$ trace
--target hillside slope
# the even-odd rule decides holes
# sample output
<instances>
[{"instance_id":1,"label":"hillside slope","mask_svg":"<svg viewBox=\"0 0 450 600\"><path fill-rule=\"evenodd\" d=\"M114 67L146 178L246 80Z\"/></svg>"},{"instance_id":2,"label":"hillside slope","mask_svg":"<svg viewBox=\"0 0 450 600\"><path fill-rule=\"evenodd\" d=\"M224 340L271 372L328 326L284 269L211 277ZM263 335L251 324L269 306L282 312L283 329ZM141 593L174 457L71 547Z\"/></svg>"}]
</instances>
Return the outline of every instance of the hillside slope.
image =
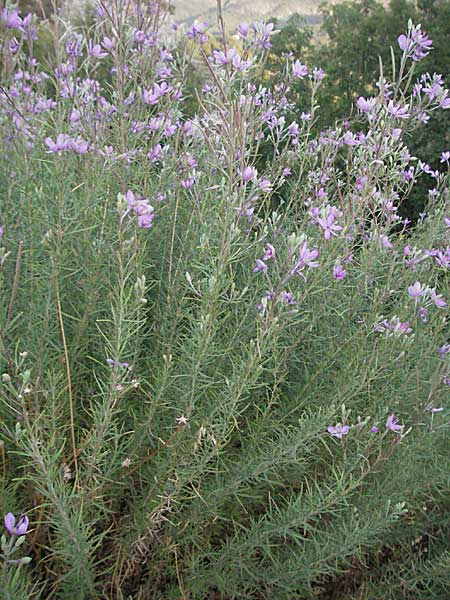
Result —
<instances>
[{"instance_id":1,"label":"hillside slope","mask_svg":"<svg viewBox=\"0 0 450 600\"><path fill-rule=\"evenodd\" d=\"M296 12L305 17L308 22L318 22L319 6L323 0L227 0L223 0L223 13L227 27L232 27L241 22L259 20L265 20L271 17L276 17L282 20L288 18L291 14ZM196 19L207 21L212 25L216 23L217 6L216 0L171 0L175 10L175 22L190 24Z\"/></svg>"}]
</instances>

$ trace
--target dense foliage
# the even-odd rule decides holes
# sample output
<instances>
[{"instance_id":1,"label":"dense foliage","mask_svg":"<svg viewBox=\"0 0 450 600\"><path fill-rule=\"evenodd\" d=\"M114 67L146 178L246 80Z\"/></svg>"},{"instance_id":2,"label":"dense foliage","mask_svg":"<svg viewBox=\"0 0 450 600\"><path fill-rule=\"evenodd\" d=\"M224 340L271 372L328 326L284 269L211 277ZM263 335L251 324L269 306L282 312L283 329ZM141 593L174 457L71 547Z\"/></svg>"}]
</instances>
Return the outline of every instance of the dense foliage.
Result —
<instances>
[{"instance_id":1,"label":"dense foliage","mask_svg":"<svg viewBox=\"0 0 450 600\"><path fill-rule=\"evenodd\" d=\"M450 253L449 151L442 147L438 169L412 157L406 145L408 134L431 115L450 109L450 96L439 74L422 75L419 68L432 46L426 32L410 21L394 44L395 73L355 99L355 120L316 133L324 71L291 54L279 62L280 76L270 87L259 84L274 38L274 25L261 23L239 26L239 53L223 36L211 42L204 23L176 33L164 25L165 10L159 2L97 0L93 28L78 27L57 15L40 23L9 6L1 12L0 169L0 283L3 300L0 312L0 509L6 517L2 546L2 595L9 599L283 599L446 600L450 592L448 457L450 358L448 310ZM426 211L412 229L398 208L424 175L431 178ZM202 60L207 77L198 94L197 114L187 117L185 87L193 61ZM52 40L54 51L34 57L41 34ZM298 89L308 90L308 105L296 114ZM271 147L271 161L261 160L266 147Z\"/></svg>"}]
</instances>

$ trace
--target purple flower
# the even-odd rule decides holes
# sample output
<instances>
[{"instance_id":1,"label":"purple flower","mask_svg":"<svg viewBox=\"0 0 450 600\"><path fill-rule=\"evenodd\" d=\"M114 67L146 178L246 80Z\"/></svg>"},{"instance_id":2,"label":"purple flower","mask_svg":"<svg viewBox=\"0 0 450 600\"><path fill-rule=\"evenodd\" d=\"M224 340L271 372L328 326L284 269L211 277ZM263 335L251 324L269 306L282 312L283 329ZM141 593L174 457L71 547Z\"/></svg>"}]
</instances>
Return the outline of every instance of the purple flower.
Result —
<instances>
[{"instance_id":1,"label":"purple flower","mask_svg":"<svg viewBox=\"0 0 450 600\"><path fill-rule=\"evenodd\" d=\"M162 148L160 144L156 144L146 155L146 157L150 159L152 162L156 162L162 159Z\"/></svg>"},{"instance_id":2,"label":"purple flower","mask_svg":"<svg viewBox=\"0 0 450 600\"><path fill-rule=\"evenodd\" d=\"M134 41L138 44L143 44L146 40L147 38L146 33L140 30L135 30L133 36Z\"/></svg>"},{"instance_id":3,"label":"purple flower","mask_svg":"<svg viewBox=\"0 0 450 600\"><path fill-rule=\"evenodd\" d=\"M305 65L301 64L299 60L296 60L292 65L292 69L294 76L301 79L308 75L308 69Z\"/></svg>"},{"instance_id":4,"label":"purple flower","mask_svg":"<svg viewBox=\"0 0 450 600\"><path fill-rule=\"evenodd\" d=\"M445 356L446 354L450 352L450 344L446 344L444 345L438 349L438 352L441 357Z\"/></svg>"},{"instance_id":5,"label":"purple flower","mask_svg":"<svg viewBox=\"0 0 450 600\"><path fill-rule=\"evenodd\" d=\"M367 113L373 113L377 104L377 98L375 97L371 97L373 98L366 99L363 97L359 97L356 103L356 104L361 111Z\"/></svg>"},{"instance_id":6,"label":"purple flower","mask_svg":"<svg viewBox=\"0 0 450 600\"><path fill-rule=\"evenodd\" d=\"M374 324L374 330L380 332L386 332L388 336L395 334L403 335L409 334L413 331L411 327L409 322L401 322L398 317L393 317L390 321L386 319L384 321L380 322Z\"/></svg>"},{"instance_id":7,"label":"purple flower","mask_svg":"<svg viewBox=\"0 0 450 600\"><path fill-rule=\"evenodd\" d=\"M19 536L24 535L27 533L29 522L28 517L24 516L20 517L16 526L16 517L12 513L8 513L4 518L5 527L11 536Z\"/></svg>"},{"instance_id":8,"label":"purple flower","mask_svg":"<svg viewBox=\"0 0 450 600\"><path fill-rule=\"evenodd\" d=\"M190 154L186 155L186 163L191 170L197 166L197 162L195 158L191 155Z\"/></svg>"},{"instance_id":9,"label":"purple flower","mask_svg":"<svg viewBox=\"0 0 450 600\"><path fill-rule=\"evenodd\" d=\"M144 102L148 105L153 105L157 104L160 98L166 94L172 89L166 82L162 82L161 84L155 83L152 90L143 89L142 98Z\"/></svg>"},{"instance_id":10,"label":"purple flower","mask_svg":"<svg viewBox=\"0 0 450 600\"><path fill-rule=\"evenodd\" d=\"M344 135L342 139L342 140L345 145L351 146L355 146L359 144L360 142L351 131L347 131Z\"/></svg>"},{"instance_id":11,"label":"purple flower","mask_svg":"<svg viewBox=\"0 0 450 600\"><path fill-rule=\"evenodd\" d=\"M273 189L273 186L270 180L264 179L263 179L259 182L258 187L259 189L266 193L270 193Z\"/></svg>"},{"instance_id":12,"label":"purple flower","mask_svg":"<svg viewBox=\"0 0 450 600\"><path fill-rule=\"evenodd\" d=\"M322 68L318 67L315 67L313 70L312 75L314 80L318 82L322 81L325 76L325 73Z\"/></svg>"},{"instance_id":13,"label":"purple flower","mask_svg":"<svg viewBox=\"0 0 450 600\"><path fill-rule=\"evenodd\" d=\"M323 216L316 218L316 222L323 230L325 239L330 240L332 236L336 236L338 231L342 231L342 226L335 224L336 219L342 215L341 211L340 211L334 206L327 205L323 211Z\"/></svg>"},{"instance_id":14,"label":"purple flower","mask_svg":"<svg viewBox=\"0 0 450 600\"><path fill-rule=\"evenodd\" d=\"M413 56L413 60L418 61L425 57L429 52L432 48L432 40L428 38L427 34L423 33L420 25L413 28L411 38L414 44L415 44Z\"/></svg>"},{"instance_id":15,"label":"purple flower","mask_svg":"<svg viewBox=\"0 0 450 600\"><path fill-rule=\"evenodd\" d=\"M138 227L144 228L148 228L152 227L153 222L154 218L153 207L149 206L149 210L146 212L138 215L137 221Z\"/></svg>"},{"instance_id":16,"label":"purple flower","mask_svg":"<svg viewBox=\"0 0 450 600\"><path fill-rule=\"evenodd\" d=\"M154 209L152 205L150 205L148 199L142 196L138 197L130 190L128 190L125 197L127 201L129 210L133 210L137 217L137 223L139 227L144 228L149 228L152 226L154 218Z\"/></svg>"},{"instance_id":17,"label":"purple flower","mask_svg":"<svg viewBox=\"0 0 450 600\"><path fill-rule=\"evenodd\" d=\"M428 321L428 310L421 306L418 312L419 316L424 323L427 323Z\"/></svg>"},{"instance_id":18,"label":"purple flower","mask_svg":"<svg viewBox=\"0 0 450 600\"><path fill-rule=\"evenodd\" d=\"M248 182L255 179L257 176L257 169L253 167L248 166L244 168L240 174L244 182Z\"/></svg>"},{"instance_id":19,"label":"purple flower","mask_svg":"<svg viewBox=\"0 0 450 600\"><path fill-rule=\"evenodd\" d=\"M275 249L272 244L267 244L265 250L264 255L262 260L265 261L271 259L275 259L275 254L276 256Z\"/></svg>"},{"instance_id":20,"label":"purple flower","mask_svg":"<svg viewBox=\"0 0 450 600\"><path fill-rule=\"evenodd\" d=\"M445 300L442 295L437 295L434 289L431 289L430 297L432 302L434 303L436 307L440 308L444 308L447 304Z\"/></svg>"},{"instance_id":21,"label":"purple flower","mask_svg":"<svg viewBox=\"0 0 450 600\"><path fill-rule=\"evenodd\" d=\"M268 268L267 264L262 260L258 259L256 259L256 265L253 270L254 273L261 272L265 273L267 272Z\"/></svg>"},{"instance_id":22,"label":"purple flower","mask_svg":"<svg viewBox=\"0 0 450 600\"><path fill-rule=\"evenodd\" d=\"M125 369L129 367L129 363L125 362L121 362L116 359L113 359L110 358L106 359L107 364L113 367L120 367Z\"/></svg>"},{"instance_id":23,"label":"purple flower","mask_svg":"<svg viewBox=\"0 0 450 600\"><path fill-rule=\"evenodd\" d=\"M232 66L239 72L244 72L248 70L252 65L252 61L250 60L246 61L241 58L237 53L232 60Z\"/></svg>"},{"instance_id":24,"label":"purple flower","mask_svg":"<svg viewBox=\"0 0 450 600\"><path fill-rule=\"evenodd\" d=\"M444 151L446 152L442 152L441 157L440 163L449 162L450 160L450 151ZM450 219L449 222L450 224Z\"/></svg>"},{"instance_id":25,"label":"purple flower","mask_svg":"<svg viewBox=\"0 0 450 600\"><path fill-rule=\"evenodd\" d=\"M440 108L442 109L446 109L450 108L450 97L447 96L447 92L444 97L440 100L439 105Z\"/></svg>"},{"instance_id":26,"label":"purple flower","mask_svg":"<svg viewBox=\"0 0 450 600\"><path fill-rule=\"evenodd\" d=\"M307 245L307 241L304 241L299 250L299 254L298 258L291 271L292 276L296 274L302 276L305 280L305 276L302 272L306 265L311 268L318 268L318 262L314 260L319 256L319 250L317 249L310 250Z\"/></svg>"},{"instance_id":27,"label":"purple flower","mask_svg":"<svg viewBox=\"0 0 450 600\"><path fill-rule=\"evenodd\" d=\"M94 44L91 39L88 42L88 52L90 56L97 59L101 59L106 57L108 56L108 52L102 51L101 45L99 44Z\"/></svg>"},{"instance_id":28,"label":"purple flower","mask_svg":"<svg viewBox=\"0 0 450 600\"><path fill-rule=\"evenodd\" d=\"M22 19L19 15L20 10L14 9L9 10L5 8L1 12L1 19L5 24L7 28L14 29L19 29L23 23Z\"/></svg>"},{"instance_id":29,"label":"purple flower","mask_svg":"<svg viewBox=\"0 0 450 600\"><path fill-rule=\"evenodd\" d=\"M437 76L435 75L429 85L424 86L419 82L415 83L413 96L420 96L421 92L429 96L430 101L442 96L444 90L442 86L442 76Z\"/></svg>"},{"instance_id":30,"label":"purple flower","mask_svg":"<svg viewBox=\"0 0 450 600\"><path fill-rule=\"evenodd\" d=\"M391 431L397 432L402 431L403 427L403 426L398 424L398 420L396 419L394 414L391 414L388 418L386 424L386 428Z\"/></svg>"},{"instance_id":31,"label":"purple flower","mask_svg":"<svg viewBox=\"0 0 450 600\"><path fill-rule=\"evenodd\" d=\"M450 386L450 376L444 376L441 381L443 385Z\"/></svg>"},{"instance_id":32,"label":"purple flower","mask_svg":"<svg viewBox=\"0 0 450 600\"><path fill-rule=\"evenodd\" d=\"M184 180L181 180L181 186L185 189L191 189L195 183L195 178L192 176L191 176Z\"/></svg>"},{"instance_id":33,"label":"purple flower","mask_svg":"<svg viewBox=\"0 0 450 600\"><path fill-rule=\"evenodd\" d=\"M9 49L12 54L15 54L19 48L20 45L18 40L16 39L18 38L13 37L9 42Z\"/></svg>"},{"instance_id":34,"label":"purple flower","mask_svg":"<svg viewBox=\"0 0 450 600\"><path fill-rule=\"evenodd\" d=\"M70 146L72 150L78 154L86 154L89 148L88 143L88 142L80 138L70 140Z\"/></svg>"},{"instance_id":35,"label":"purple flower","mask_svg":"<svg viewBox=\"0 0 450 600\"><path fill-rule=\"evenodd\" d=\"M397 41L401 50L404 51L408 49L411 45L410 41L408 41L408 38L403 34L399 36Z\"/></svg>"},{"instance_id":36,"label":"purple flower","mask_svg":"<svg viewBox=\"0 0 450 600\"><path fill-rule=\"evenodd\" d=\"M331 435L340 439L349 432L350 428L348 425L344 425L338 424L335 426L330 426L326 429Z\"/></svg>"},{"instance_id":37,"label":"purple flower","mask_svg":"<svg viewBox=\"0 0 450 600\"><path fill-rule=\"evenodd\" d=\"M214 57L216 65L224 66L232 63L234 58L237 56L237 51L233 48L229 48L226 52L215 50L213 52Z\"/></svg>"},{"instance_id":38,"label":"purple flower","mask_svg":"<svg viewBox=\"0 0 450 600\"><path fill-rule=\"evenodd\" d=\"M246 22L239 24L236 28L237 31L242 38L246 38L248 36L249 32L249 26Z\"/></svg>"},{"instance_id":39,"label":"purple flower","mask_svg":"<svg viewBox=\"0 0 450 600\"><path fill-rule=\"evenodd\" d=\"M408 32L408 36L402 35L398 36L398 43L401 50L411 56L412 60L416 61L416 62L427 56L432 47L432 42L425 33L422 32L420 23L419 25L413 26L410 32Z\"/></svg>"},{"instance_id":40,"label":"purple flower","mask_svg":"<svg viewBox=\"0 0 450 600\"><path fill-rule=\"evenodd\" d=\"M443 268L449 268L450 266L450 247L447 247L444 251L438 250L436 253L435 258L439 265Z\"/></svg>"},{"instance_id":41,"label":"purple flower","mask_svg":"<svg viewBox=\"0 0 450 600\"><path fill-rule=\"evenodd\" d=\"M418 315L423 322L426 323L428 322L428 310L422 306L420 306L418 311Z\"/></svg>"},{"instance_id":42,"label":"purple flower","mask_svg":"<svg viewBox=\"0 0 450 600\"><path fill-rule=\"evenodd\" d=\"M410 117L410 114L406 106L396 105L394 104L393 100L390 100L387 107L387 111L393 116L400 119L406 119Z\"/></svg>"},{"instance_id":43,"label":"purple flower","mask_svg":"<svg viewBox=\"0 0 450 600\"><path fill-rule=\"evenodd\" d=\"M403 333L407 334L412 332L412 329L409 322L398 322L398 323L395 330L401 333Z\"/></svg>"},{"instance_id":44,"label":"purple flower","mask_svg":"<svg viewBox=\"0 0 450 600\"><path fill-rule=\"evenodd\" d=\"M274 27L274 23L268 23L254 22L252 26L254 32L256 37L255 41L255 45L264 49L270 49L272 46L270 38L275 32Z\"/></svg>"},{"instance_id":45,"label":"purple flower","mask_svg":"<svg viewBox=\"0 0 450 600\"><path fill-rule=\"evenodd\" d=\"M346 279L345 278L347 273L341 264L337 264L333 269L333 275L335 279L340 280Z\"/></svg>"},{"instance_id":46,"label":"purple flower","mask_svg":"<svg viewBox=\"0 0 450 600\"><path fill-rule=\"evenodd\" d=\"M188 31L186 32L186 36L192 39L197 39L202 45L206 42L208 38L207 34L205 33L208 26L208 22L203 22L199 23L194 23Z\"/></svg>"},{"instance_id":47,"label":"purple flower","mask_svg":"<svg viewBox=\"0 0 450 600\"><path fill-rule=\"evenodd\" d=\"M416 299L424 295L426 291L426 288L422 286L423 285L419 282L417 280L414 284L408 287L408 292L411 297Z\"/></svg>"},{"instance_id":48,"label":"purple flower","mask_svg":"<svg viewBox=\"0 0 450 600\"><path fill-rule=\"evenodd\" d=\"M283 291L282 294L282 300L284 304L290 305L294 305L297 303L296 302L291 292Z\"/></svg>"},{"instance_id":49,"label":"purple flower","mask_svg":"<svg viewBox=\"0 0 450 600\"><path fill-rule=\"evenodd\" d=\"M370 430L371 433L377 433L379 432L379 428L377 426L373 426Z\"/></svg>"},{"instance_id":50,"label":"purple flower","mask_svg":"<svg viewBox=\"0 0 450 600\"><path fill-rule=\"evenodd\" d=\"M56 153L59 155L61 155L63 151L71 148L72 141L70 137L66 134L59 133L57 137L55 142L49 136L45 140L45 144L49 147L49 152Z\"/></svg>"},{"instance_id":51,"label":"purple flower","mask_svg":"<svg viewBox=\"0 0 450 600\"><path fill-rule=\"evenodd\" d=\"M67 40L65 44L65 49L68 57L76 58L82 56L82 49L81 44L83 40L83 36L77 33L73 33Z\"/></svg>"},{"instance_id":52,"label":"purple flower","mask_svg":"<svg viewBox=\"0 0 450 600\"><path fill-rule=\"evenodd\" d=\"M102 44L104 48L108 51L110 51L114 50L115 46L115 41L105 36L103 39Z\"/></svg>"}]
</instances>

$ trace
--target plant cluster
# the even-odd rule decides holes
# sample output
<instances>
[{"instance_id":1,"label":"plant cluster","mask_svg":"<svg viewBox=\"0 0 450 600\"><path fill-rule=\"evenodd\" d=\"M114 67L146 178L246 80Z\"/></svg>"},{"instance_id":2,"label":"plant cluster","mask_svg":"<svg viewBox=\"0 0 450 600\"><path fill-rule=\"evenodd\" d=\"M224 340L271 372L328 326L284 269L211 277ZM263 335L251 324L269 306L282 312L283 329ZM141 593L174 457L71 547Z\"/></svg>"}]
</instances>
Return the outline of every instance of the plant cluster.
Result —
<instances>
[{"instance_id":1,"label":"plant cluster","mask_svg":"<svg viewBox=\"0 0 450 600\"><path fill-rule=\"evenodd\" d=\"M277 74L284 55L288 53L305 56L311 64L320 64L327 74L324 84L319 88L317 99L321 107L314 131L333 125L337 119L344 121L350 119L351 127L362 127L355 122L355 101L359 96L375 95L379 69L379 57L383 61L388 80L394 78L396 73L391 70L391 54L390 47L396 45L409 18L423 26L433 40L433 52L426 53L416 64L416 76L432 73L441 73L447 78L450 59L450 48L448 41L450 34L450 3L440 0L420 0L414 3L407 0L391 0L387 3L380 3L375 0L354 0L335 4L322 4L320 8L322 20L320 28L310 28L299 15L292 15L284 25L280 23L278 32L273 38L273 44L261 78L266 81L272 81ZM438 111L428 116L429 120L425 126L420 123L408 130L405 140L412 154L418 154L436 170L439 164L442 148L449 148L450 111ZM426 205L426 191L433 183L426 175L403 200L400 209L401 214L416 221ZM294 110L296 114L301 114L309 92L300 80L291 90L297 93Z\"/></svg>"},{"instance_id":2,"label":"plant cluster","mask_svg":"<svg viewBox=\"0 0 450 600\"><path fill-rule=\"evenodd\" d=\"M196 23L185 31L165 25L166 7L156 0L96 0L92 10L95 29L77 27L57 13L42 23L9 4L1 11L0 133L4 149L0 161L0 283L4 300L0 312L0 473L3 479L0 501L7 531L2 539L2 591L5 598L118 599L295 598L446 599L450 591L448 540L448 457L450 354L448 317L450 249L449 152L443 147L439 170L412 156L404 140L411 128L450 106L450 96L439 73L415 75L416 64L432 49L432 40L412 21L392 52L393 79L381 71L376 94L357 98L355 121L314 133L320 109L316 100L326 72L286 54L277 80L268 88L257 83L276 28L270 22L239 25L239 49L230 46L222 29L221 41L210 49L207 23ZM424 173L433 180L425 211L414 229L399 213L400 204ZM202 59L207 76L194 117L186 116L186 78L193 56ZM292 91L300 80L310 93L299 119L293 118ZM54 52L38 61L32 52L42 32L52 36ZM264 144L272 147L272 158L262 169L260 158Z\"/></svg>"}]
</instances>

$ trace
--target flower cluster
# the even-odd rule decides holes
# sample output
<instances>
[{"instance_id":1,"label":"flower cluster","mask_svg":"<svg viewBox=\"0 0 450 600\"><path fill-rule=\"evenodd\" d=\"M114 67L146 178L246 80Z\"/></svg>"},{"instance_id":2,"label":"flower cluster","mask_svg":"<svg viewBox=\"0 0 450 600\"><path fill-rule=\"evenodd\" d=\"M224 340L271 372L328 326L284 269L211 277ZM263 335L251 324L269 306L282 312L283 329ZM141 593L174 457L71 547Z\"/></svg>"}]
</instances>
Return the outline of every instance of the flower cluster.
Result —
<instances>
[{"instance_id":1,"label":"flower cluster","mask_svg":"<svg viewBox=\"0 0 450 600\"><path fill-rule=\"evenodd\" d=\"M406 55L411 57L413 61L419 61L427 56L432 48L432 40L422 31L420 23L414 27L411 23L407 36L403 34L398 37L398 43L400 48Z\"/></svg>"},{"instance_id":2,"label":"flower cluster","mask_svg":"<svg viewBox=\"0 0 450 600\"><path fill-rule=\"evenodd\" d=\"M73 138L66 134L58 134L55 141L52 138L48 137L45 140L45 144L47 145L49 153L55 153L60 156L64 151L72 151L79 154L86 154L89 148L88 143L84 140L80 138Z\"/></svg>"},{"instance_id":3,"label":"flower cluster","mask_svg":"<svg viewBox=\"0 0 450 600\"><path fill-rule=\"evenodd\" d=\"M382 321L376 323L373 327L375 331L380 332L385 332L387 336L394 335L401 336L409 334L413 331L411 327L409 321L402 322L398 317L393 317L389 320L385 319Z\"/></svg>"},{"instance_id":4,"label":"flower cluster","mask_svg":"<svg viewBox=\"0 0 450 600\"><path fill-rule=\"evenodd\" d=\"M343 425L339 423L336 425L327 427L327 430L330 435L339 439L348 434L352 428L360 428L360 426L355 426ZM385 427L387 431L392 431L395 433L401 433L405 427L402 425L400 425L398 419L396 419L394 413L388 416ZM379 433L379 426L373 426L369 429L371 433Z\"/></svg>"},{"instance_id":5,"label":"flower cluster","mask_svg":"<svg viewBox=\"0 0 450 600\"><path fill-rule=\"evenodd\" d=\"M201 22L199 23L194 23L186 33L187 37L193 40L197 40L201 44L205 44L208 40L208 35L206 31L208 27L208 22Z\"/></svg>"},{"instance_id":6,"label":"flower cluster","mask_svg":"<svg viewBox=\"0 0 450 600\"><path fill-rule=\"evenodd\" d=\"M236 50L237 49L231 48L226 51L218 50L214 50L213 53L214 60L216 65L220 67L224 67L230 65L238 72L246 72L252 66L253 62L252 60L243 60Z\"/></svg>"},{"instance_id":7,"label":"flower cluster","mask_svg":"<svg viewBox=\"0 0 450 600\"><path fill-rule=\"evenodd\" d=\"M127 202L128 208L127 212L132 211L137 215L137 223L139 227L148 229L152 227L154 216L154 209L152 205L150 205L149 200L143 196L137 196L130 190L128 190L125 196Z\"/></svg>"},{"instance_id":8,"label":"flower cluster","mask_svg":"<svg viewBox=\"0 0 450 600\"><path fill-rule=\"evenodd\" d=\"M437 294L435 289L423 285L418 281L408 287L408 293L415 301L416 306L418 306L418 313L423 322L427 323L428 317L428 306L432 304L438 308L446 308L447 303L443 296Z\"/></svg>"},{"instance_id":9,"label":"flower cluster","mask_svg":"<svg viewBox=\"0 0 450 600\"><path fill-rule=\"evenodd\" d=\"M296 250L289 253L289 260L292 261L279 284L282 288L288 280L296 275L300 275L306 282L305 268L317 268L319 263L315 260L319 255L319 249L309 249L307 240L303 240L296 248ZM277 289L279 290L267 291L264 297L258 307L259 311L264 312L269 302L275 302L280 301L282 304L291 306L297 304L292 291ZM266 244L262 258L255 259L254 273L268 274L268 261L275 261L277 257L276 249L271 243Z\"/></svg>"},{"instance_id":10,"label":"flower cluster","mask_svg":"<svg viewBox=\"0 0 450 600\"><path fill-rule=\"evenodd\" d=\"M122 362L116 359L107 358L106 361L109 366L117 368L119 367L125 369L129 367L129 363L125 362Z\"/></svg>"},{"instance_id":11,"label":"flower cluster","mask_svg":"<svg viewBox=\"0 0 450 600\"><path fill-rule=\"evenodd\" d=\"M238 36L244 44L244 48L254 47L252 48L266 50L272 48L271 38L276 32L274 24L270 23L254 22L253 24L243 23L237 26L236 31Z\"/></svg>"}]
</instances>

